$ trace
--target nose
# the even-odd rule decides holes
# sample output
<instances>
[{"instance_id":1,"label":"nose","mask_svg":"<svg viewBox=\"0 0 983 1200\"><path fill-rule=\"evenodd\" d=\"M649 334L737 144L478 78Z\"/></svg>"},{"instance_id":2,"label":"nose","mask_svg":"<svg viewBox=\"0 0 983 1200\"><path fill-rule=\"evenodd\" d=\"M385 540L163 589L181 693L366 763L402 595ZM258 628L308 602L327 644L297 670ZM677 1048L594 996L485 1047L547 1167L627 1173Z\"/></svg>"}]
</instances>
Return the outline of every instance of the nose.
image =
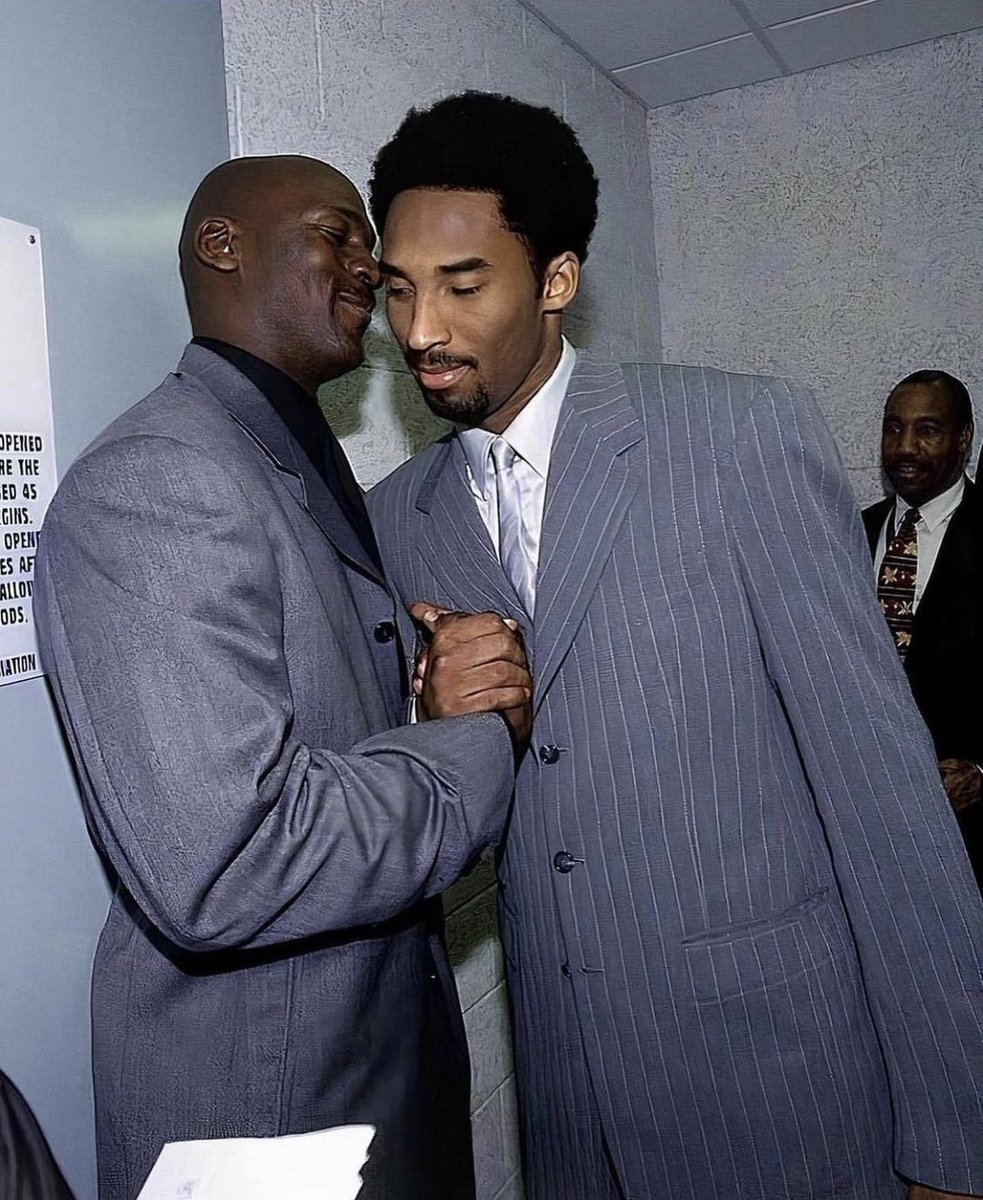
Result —
<instances>
[{"instance_id":1,"label":"nose","mask_svg":"<svg viewBox=\"0 0 983 1200\"><path fill-rule=\"evenodd\" d=\"M354 250L347 264L348 271L363 284L373 290L379 286L381 277L378 264L370 252L366 249L359 248Z\"/></svg>"},{"instance_id":2,"label":"nose","mask_svg":"<svg viewBox=\"0 0 983 1200\"><path fill-rule=\"evenodd\" d=\"M900 454L910 454L915 451L917 442L916 433L912 427L904 426L899 433L897 441L897 452Z\"/></svg>"},{"instance_id":3,"label":"nose","mask_svg":"<svg viewBox=\"0 0 983 1200\"><path fill-rule=\"evenodd\" d=\"M417 352L424 352L432 348L446 345L450 339L450 333L442 317L440 305L418 292L413 298L411 319L406 334L407 346Z\"/></svg>"}]
</instances>

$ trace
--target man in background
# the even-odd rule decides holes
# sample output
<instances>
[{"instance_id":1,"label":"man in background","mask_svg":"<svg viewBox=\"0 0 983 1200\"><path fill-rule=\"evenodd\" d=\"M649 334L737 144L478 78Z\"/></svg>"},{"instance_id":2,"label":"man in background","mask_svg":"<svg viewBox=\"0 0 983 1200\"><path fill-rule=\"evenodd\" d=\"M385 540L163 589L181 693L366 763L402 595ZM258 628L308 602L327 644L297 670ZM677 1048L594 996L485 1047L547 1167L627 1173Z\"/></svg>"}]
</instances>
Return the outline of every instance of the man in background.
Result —
<instances>
[{"instance_id":1,"label":"man in background","mask_svg":"<svg viewBox=\"0 0 983 1200\"><path fill-rule=\"evenodd\" d=\"M526 1190L530 1200L732 1200L882 1200L983 1190L983 926L979 899L938 776L934 756L872 595L861 521L830 436L809 395L782 382L704 369L603 361L563 339L563 313L575 297L596 214L597 179L572 130L552 112L505 97L466 92L410 114L377 157L371 186L391 328L430 408L459 428L396 471L370 495L383 560L404 603L424 597L452 610L497 610L521 623L535 668L534 750L523 758L500 868L502 929L513 1013Z\"/></svg>"},{"instance_id":2,"label":"man in background","mask_svg":"<svg viewBox=\"0 0 983 1200\"><path fill-rule=\"evenodd\" d=\"M502 834L514 776L514 751L525 743L531 685L520 644L499 616L438 619L431 649L441 669L427 684L442 720L402 727L408 694L403 649L414 636L385 583L359 487L316 402L318 387L358 366L378 280L373 232L354 186L329 165L304 157L229 161L206 177L190 203L179 254L194 336L175 373L111 425L72 465L49 509L38 558L36 607L42 654L79 775L89 827L119 884L97 950L93 979L93 1047L101 1198L133 1200L165 1141L281 1135L358 1122L376 1127L362 1194L368 1200L460 1200L472 1196L468 1060L456 992L443 944L438 894Z\"/></svg>"},{"instance_id":3,"label":"man in background","mask_svg":"<svg viewBox=\"0 0 983 1200\"><path fill-rule=\"evenodd\" d=\"M919 708L934 740L944 787L958 818L981 889L983 884L983 700L978 686L983 673L983 508L979 488L963 473L975 429L971 401L964 383L942 370L919 370L903 378L890 392L884 410L881 446L882 467L896 494L864 510L863 516L873 557L878 596Z\"/></svg>"}]
</instances>

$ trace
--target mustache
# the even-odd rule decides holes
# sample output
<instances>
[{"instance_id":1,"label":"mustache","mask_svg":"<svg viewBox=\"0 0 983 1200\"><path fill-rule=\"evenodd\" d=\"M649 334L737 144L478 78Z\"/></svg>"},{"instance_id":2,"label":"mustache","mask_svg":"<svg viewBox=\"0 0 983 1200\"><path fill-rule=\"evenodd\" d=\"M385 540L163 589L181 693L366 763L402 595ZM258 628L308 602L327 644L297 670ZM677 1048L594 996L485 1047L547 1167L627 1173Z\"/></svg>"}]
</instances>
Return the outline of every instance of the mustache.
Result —
<instances>
[{"instance_id":1,"label":"mustache","mask_svg":"<svg viewBox=\"0 0 983 1200\"><path fill-rule=\"evenodd\" d=\"M426 371L451 370L464 366L476 368L478 363L474 359L449 355L441 352L423 352L406 355L407 361L411 368Z\"/></svg>"}]
</instances>

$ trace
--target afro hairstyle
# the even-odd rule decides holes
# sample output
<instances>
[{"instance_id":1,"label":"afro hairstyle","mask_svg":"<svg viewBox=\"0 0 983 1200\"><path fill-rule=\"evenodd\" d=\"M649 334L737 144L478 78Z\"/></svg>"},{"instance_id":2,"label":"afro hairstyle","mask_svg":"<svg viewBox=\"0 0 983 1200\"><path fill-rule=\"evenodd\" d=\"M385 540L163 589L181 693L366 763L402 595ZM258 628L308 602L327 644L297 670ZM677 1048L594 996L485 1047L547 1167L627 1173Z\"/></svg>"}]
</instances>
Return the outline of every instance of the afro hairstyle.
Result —
<instances>
[{"instance_id":1,"label":"afro hairstyle","mask_svg":"<svg viewBox=\"0 0 983 1200\"><path fill-rule=\"evenodd\" d=\"M524 241L536 274L542 275L550 260L568 250L584 262L597 216L598 179L572 128L550 109L531 105L508 96L471 90L445 98L426 110L411 109L391 140L378 152L369 186L370 208L380 234L392 202L399 193L414 188L484 192L496 194L505 226Z\"/></svg>"}]
</instances>

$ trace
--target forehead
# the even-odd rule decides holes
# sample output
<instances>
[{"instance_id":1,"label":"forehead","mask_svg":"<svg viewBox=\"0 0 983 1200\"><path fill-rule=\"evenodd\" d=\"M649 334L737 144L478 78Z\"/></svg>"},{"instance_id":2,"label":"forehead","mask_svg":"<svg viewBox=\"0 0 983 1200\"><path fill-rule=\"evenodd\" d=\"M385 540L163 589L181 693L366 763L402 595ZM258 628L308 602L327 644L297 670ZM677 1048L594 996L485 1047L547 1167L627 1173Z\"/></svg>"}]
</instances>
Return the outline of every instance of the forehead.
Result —
<instances>
[{"instance_id":1,"label":"forehead","mask_svg":"<svg viewBox=\"0 0 983 1200\"><path fill-rule=\"evenodd\" d=\"M477 257L495 261L514 255L525 257L525 249L521 239L506 227L502 218L498 197L494 193L435 189L409 189L396 196L390 207L383 232L383 253L387 261L398 266L408 265L409 261L445 265Z\"/></svg>"},{"instance_id":2,"label":"forehead","mask_svg":"<svg viewBox=\"0 0 983 1200\"><path fill-rule=\"evenodd\" d=\"M955 407L945 388L925 384L912 384L898 389L889 399L885 408L885 415L909 421L928 418L952 425L956 423Z\"/></svg>"},{"instance_id":3,"label":"forehead","mask_svg":"<svg viewBox=\"0 0 983 1200\"><path fill-rule=\"evenodd\" d=\"M312 215L320 211L335 210L368 226L368 220L364 205L355 187L345 176L326 167L312 168L297 171L280 181L278 185L263 194L260 199L260 208L268 218L293 218Z\"/></svg>"}]
</instances>

